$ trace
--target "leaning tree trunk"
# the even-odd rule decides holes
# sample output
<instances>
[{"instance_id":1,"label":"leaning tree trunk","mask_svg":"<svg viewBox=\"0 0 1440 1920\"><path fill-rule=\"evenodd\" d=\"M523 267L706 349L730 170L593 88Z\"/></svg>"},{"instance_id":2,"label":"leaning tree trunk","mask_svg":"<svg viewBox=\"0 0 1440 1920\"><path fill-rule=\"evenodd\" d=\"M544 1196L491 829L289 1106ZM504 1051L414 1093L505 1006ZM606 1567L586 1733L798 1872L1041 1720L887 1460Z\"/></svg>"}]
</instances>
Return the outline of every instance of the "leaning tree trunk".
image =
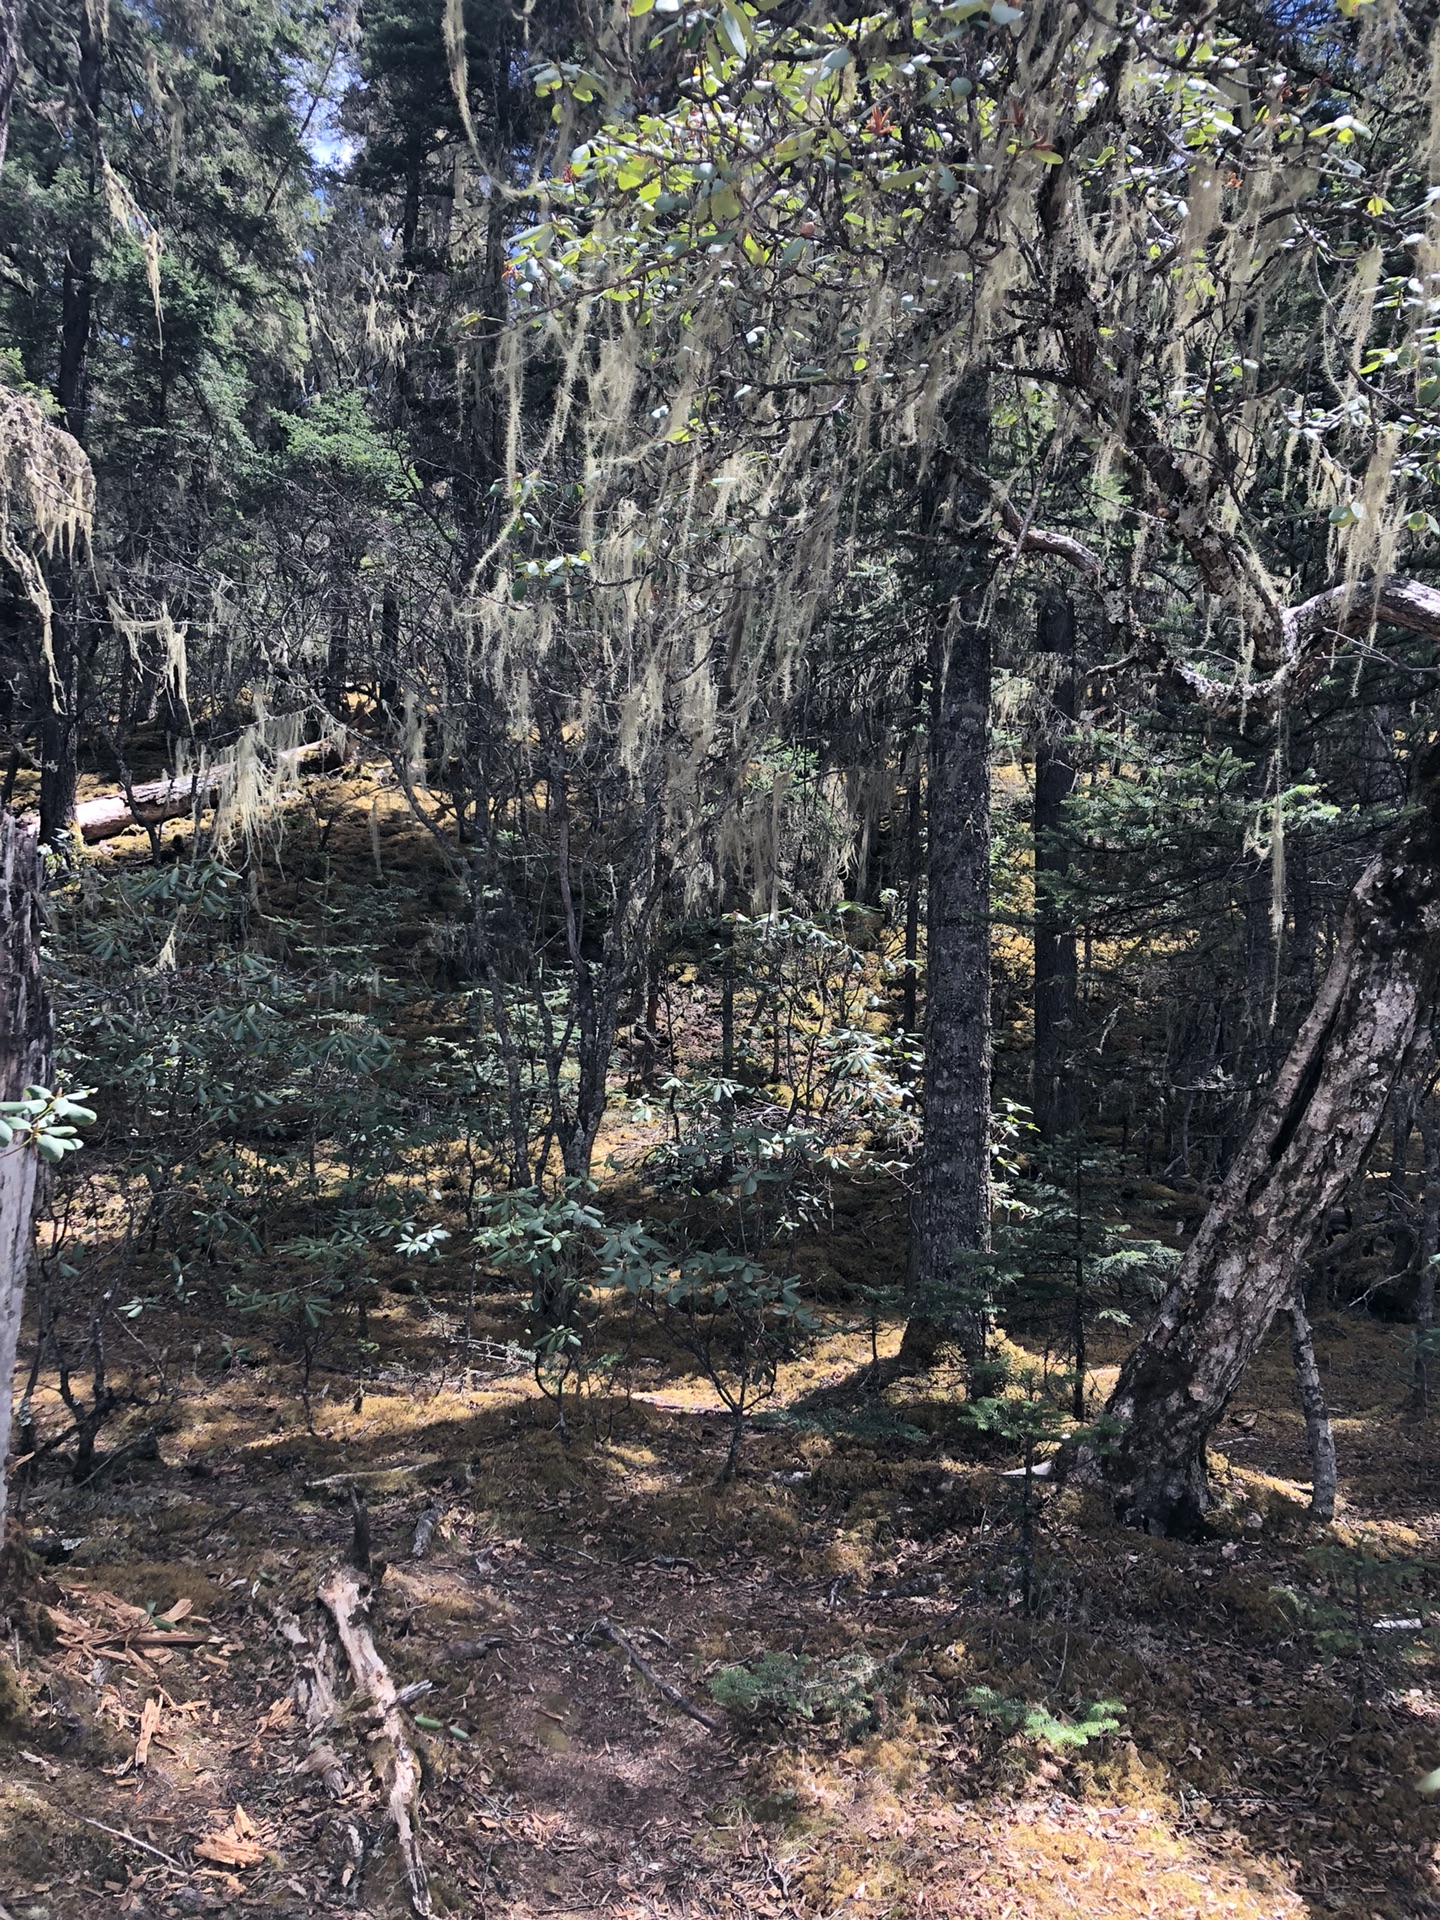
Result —
<instances>
[{"instance_id":1,"label":"leaning tree trunk","mask_svg":"<svg viewBox=\"0 0 1440 1920\"><path fill-rule=\"evenodd\" d=\"M41 864L36 836L7 813L0 815L0 1100L18 1100L27 1084L49 1084L52 1024L43 989L40 966ZM9 1446L15 1361L32 1237L31 1224L38 1159L29 1145L14 1145L0 1154L0 1539L3 1543L7 1493L6 1462Z\"/></svg>"},{"instance_id":2,"label":"leaning tree trunk","mask_svg":"<svg viewBox=\"0 0 1440 1920\"><path fill-rule=\"evenodd\" d=\"M1157 1533L1194 1534L1207 1506L1205 1444L1278 1310L1288 1299L1330 1213L1376 1135L1433 982L1440 934L1440 768L1433 754L1425 780L1425 811L1364 873L1350 898L1336 951L1318 998L1213 1203L1155 1320L1123 1365L1108 1407L1111 1440L1082 1446L1075 1473L1110 1490L1119 1517Z\"/></svg>"},{"instance_id":3,"label":"leaning tree trunk","mask_svg":"<svg viewBox=\"0 0 1440 1920\"><path fill-rule=\"evenodd\" d=\"M1297 1387L1305 1420L1312 1470L1311 1514L1317 1519L1325 1522L1333 1519L1337 1488L1337 1464L1335 1443L1302 1290L1298 1286L1287 1305L1291 1323L1291 1344Z\"/></svg>"}]
</instances>

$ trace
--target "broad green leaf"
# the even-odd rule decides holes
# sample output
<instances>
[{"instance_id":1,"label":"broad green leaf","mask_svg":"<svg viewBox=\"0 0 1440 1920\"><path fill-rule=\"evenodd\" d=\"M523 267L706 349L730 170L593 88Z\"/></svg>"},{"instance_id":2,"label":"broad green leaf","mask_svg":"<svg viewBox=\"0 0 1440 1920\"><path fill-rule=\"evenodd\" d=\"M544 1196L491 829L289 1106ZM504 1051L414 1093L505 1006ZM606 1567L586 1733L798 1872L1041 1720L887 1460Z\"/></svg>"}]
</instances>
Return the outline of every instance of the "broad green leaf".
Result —
<instances>
[{"instance_id":1,"label":"broad green leaf","mask_svg":"<svg viewBox=\"0 0 1440 1920\"><path fill-rule=\"evenodd\" d=\"M744 60L748 51L748 37L742 19L732 7L723 6L718 21L718 29L738 58Z\"/></svg>"}]
</instances>

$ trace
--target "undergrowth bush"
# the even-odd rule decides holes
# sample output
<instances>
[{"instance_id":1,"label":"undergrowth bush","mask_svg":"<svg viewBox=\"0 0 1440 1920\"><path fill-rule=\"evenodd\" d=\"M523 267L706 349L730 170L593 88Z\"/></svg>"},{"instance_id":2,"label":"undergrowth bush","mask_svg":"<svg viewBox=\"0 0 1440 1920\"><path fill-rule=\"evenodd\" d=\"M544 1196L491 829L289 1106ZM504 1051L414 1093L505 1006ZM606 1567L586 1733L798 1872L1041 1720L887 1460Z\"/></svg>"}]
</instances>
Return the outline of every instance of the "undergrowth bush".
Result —
<instances>
[{"instance_id":1,"label":"undergrowth bush","mask_svg":"<svg viewBox=\"0 0 1440 1920\"><path fill-rule=\"evenodd\" d=\"M724 1667L709 1680L709 1691L717 1703L740 1716L757 1721L795 1721L833 1723L843 1735L857 1731L873 1719L875 1689L880 1670L877 1662L864 1653L829 1660L771 1650L749 1663Z\"/></svg>"},{"instance_id":2,"label":"undergrowth bush","mask_svg":"<svg viewBox=\"0 0 1440 1920\"><path fill-rule=\"evenodd\" d=\"M1055 1714L1049 1707L1004 1694L988 1686L976 1686L965 1691L960 1702L964 1709L993 1724L1007 1735L1016 1735L1058 1753L1083 1748L1090 1743L1121 1731L1125 1705L1121 1700L1107 1699L1077 1703L1069 1713Z\"/></svg>"}]
</instances>

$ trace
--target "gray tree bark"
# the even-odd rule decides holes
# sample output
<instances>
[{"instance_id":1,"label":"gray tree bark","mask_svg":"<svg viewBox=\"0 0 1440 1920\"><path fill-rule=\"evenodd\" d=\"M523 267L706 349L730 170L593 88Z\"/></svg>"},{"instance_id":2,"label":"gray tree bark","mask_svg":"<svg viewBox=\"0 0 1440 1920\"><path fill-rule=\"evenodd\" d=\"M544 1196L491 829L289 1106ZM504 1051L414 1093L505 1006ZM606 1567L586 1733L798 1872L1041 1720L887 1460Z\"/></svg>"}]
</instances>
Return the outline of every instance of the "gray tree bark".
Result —
<instances>
[{"instance_id":1,"label":"gray tree bark","mask_svg":"<svg viewBox=\"0 0 1440 1920\"><path fill-rule=\"evenodd\" d=\"M1192 1534L1201 1529L1207 1502L1205 1444L1276 1313L1288 1301L1331 1207L1338 1202L1378 1130L1435 979L1440 930L1440 754L1432 753L1423 778L1424 810L1369 867L1352 892L1333 959L1318 998L1214 1201L1155 1320L1124 1363L1108 1408L1113 1443L1085 1442L1076 1461L1077 1476L1108 1488L1119 1517L1157 1533Z\"/></svg>"},{"instance_id":2,"label":"gray tree bark","mask_svg":"<svg viewBox=\"0 0 1440 1920\"><path fill-rule=\"evenodd\" d=\"M1075 1125L1077 1105L1072 1081L1077 1001L1077 959L1075 930L1058 896L1058 886L1069 870L1069 851L1065 836L1065 810L1076 780L1072 738L1076 713L1074 607L1067 597L1055 593L1043 603L1037 630L1037 651L1063 661L1035 746L1034 852L1035 900L1033 981L1034 1027L1031 1103L1036 1124L1044 1141L1055 1142Z\"/></svg>"},{"instance_id":3,"label":"gray tree bark","mask_svg":"<svg viewBox=\"0 0 1440 1920\"><path fill-rule=\"evenodd\" d=\"M1302 1292L1297 1288L1287 1305L1291 1324L1292 1357L1296 1375L1297 1387L1305 1420L1312 1467L1311 1512L1316 1519L1327 1521L1333 1517L1337 1488L1337 1466L1335 1444Z\"/></svg>"},{"instance_id":4,"label":"gray tree bark","mask_svg":"<svg viewBox=\"0 0 1440 1920\"><path fill-rule=\"evenodd\" d=\"M922 1102L924 1133L910 1216L908 1287L913 1307L900 1352L903 1366L927 1366L947 1341L958 1345L972 1365L985 1355L986 1315L961 1271L962 1255L983 1252L989 1245L989 1122L991 1053L989 744L992 664L984 602L988 576L986 536L972 530L960 557L961 576L946 611L937 613L931 629L929 679L927 945ZM983 502L970 488L956 486L940 519L975 525ZM987 424L983 392L969 393L953 430L982 436Z\"/></svg>"},{"instance_id":5,"label":"gray tree bark","mask_svg":"<svg viewBox=\"0 0 1440 1920\"><path fill-rule=\"evenodd\" d=\"M0 815L0 1100L18 1100L27 1084L50 1084L53 1023L44 993L40 967L41 863L36 836L7 813ZM32 1217L38 1161L32 1146L17 1143L0 1153L0 1540L3 1544L8 1488L6 1465L10 1441L13 1385L18 1341L32 1242Z\"/></svg>"},{"instance_id":6,"label":"gray tree bark","mask_svg":"<svg viewBox=\"0 0 1440 1920\"><path fill-rule=\"evenodd\" d=\"M1420 1268L1417 1304L1417 1329L1412 1404L1416 1412L1424 1409L1429 1399L1434 1357L1430 1350L1435 1324L1437 1261L1440 1257L1440 1107L1431 1088L1420 1105L1420 1124L1424 1156L1419 1257Z\"/></svg>"},{"instance_id":7,"label":"gray tree bark","mask_svg":"<svg viewBox=\"0 0 1440 1920\"><path fill-rule=\"evenodd\" d=\"M0 0L0 171L3 169L12 103L18 77L22 10L20 0Z\"/></svg>"}]
</instances>

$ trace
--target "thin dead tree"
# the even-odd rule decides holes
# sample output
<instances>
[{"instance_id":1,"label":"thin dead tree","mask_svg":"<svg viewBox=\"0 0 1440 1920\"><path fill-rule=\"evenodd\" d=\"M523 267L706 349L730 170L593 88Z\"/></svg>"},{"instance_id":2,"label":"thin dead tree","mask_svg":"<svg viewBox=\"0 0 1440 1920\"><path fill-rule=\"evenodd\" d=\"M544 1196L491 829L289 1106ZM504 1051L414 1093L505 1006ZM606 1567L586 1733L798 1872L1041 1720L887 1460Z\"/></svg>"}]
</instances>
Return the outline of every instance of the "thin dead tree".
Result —
<instances>
[{"instance_id":1,"label":"thin dead tree","mask_svg":"<svg viewBox=\"0 0 1440 1920\"><path fill-rule=\"evenodd\" d=\"M42 982L40 949L42 864L36 836L7 813L0 815L0 1101L19 1101L28 1085L48 1085L51 1069L53 1025ZM8 1486L5 1468L11 1427L12 1389L25 1288L32 1248L32 1220L39 1159L27 1134L20 1134L0 1155L0 1542L3 1538Z\"/></svg>"}]
</instances>

